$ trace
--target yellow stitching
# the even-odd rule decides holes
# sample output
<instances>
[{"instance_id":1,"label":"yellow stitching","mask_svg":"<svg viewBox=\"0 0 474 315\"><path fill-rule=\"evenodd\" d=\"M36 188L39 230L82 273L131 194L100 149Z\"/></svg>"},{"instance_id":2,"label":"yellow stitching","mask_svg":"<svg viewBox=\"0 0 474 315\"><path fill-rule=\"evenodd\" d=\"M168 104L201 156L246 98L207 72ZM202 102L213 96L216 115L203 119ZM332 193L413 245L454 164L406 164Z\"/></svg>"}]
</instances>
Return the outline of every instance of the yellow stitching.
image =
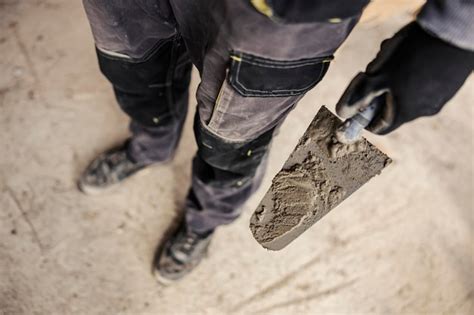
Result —
<instances>
[{"instance_id":1,"label":"yellow stitching","mask_svg":"<svg viewBox=\"0 0 474 315\"><path fill-rule=\"evenodd\" d=\"M242 58L232 55L231 54L230 58L238 62L241 62L242 60Z\"/></svg>"},{"instance_id":2,"label":"yellow stitching","mask_svg":"<svg viewBox=\"0 0 474 315\"><path fill-rule=\"evenodd\" d=\"M219 107L220 107L221 99L223 93L225 81L221 86L216 100L214 105L210 120L209 121L209 126L212 122L213 123L217 116L217 112Z\"/></svg>"},{"instance_id":3,"label":"yellow stitching","mask_svg":"<svg viewBox=\"0 0 474 315\"><path fill-rule=\"evenodd\" d=\"M257 10L258 11L264 15L271 17L273 16L273 11L271 7L267 4L266 0L250 0L250 1L252 4Z\"/></svg>"},{"instance_id":4,"label":"yellow stitching","mask_svg":"<svg viewBox=\"0 0 474 315\"><path fill-rule=\"evenodd\" d=\"M340 18L334 17L336 18L330 18L328 21L331 23L341 23L342 21L342 19Z\"/></svg>"}]
</instances>

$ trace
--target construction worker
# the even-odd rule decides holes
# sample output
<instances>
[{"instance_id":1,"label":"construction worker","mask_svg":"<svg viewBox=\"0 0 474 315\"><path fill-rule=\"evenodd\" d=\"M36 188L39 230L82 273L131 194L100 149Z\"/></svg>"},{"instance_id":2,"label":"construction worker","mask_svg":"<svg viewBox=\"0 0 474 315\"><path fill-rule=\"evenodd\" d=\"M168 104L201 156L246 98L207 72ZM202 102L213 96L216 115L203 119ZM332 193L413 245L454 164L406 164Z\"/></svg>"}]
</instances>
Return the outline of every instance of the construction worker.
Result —
<instances>
[{"instance_id":1,"label":"construction worker","mask_svg":"<svg viewBox=\"0 0 474 315\"><path fill-rule=\"evenodd\" d=\"M167 282L179 279L192 270L201 260L217 227L232 222L239 216L241 206L258 186L264 172L269 145L274 132L302 97L324 77L334 54L357 23L369 0L153 0L118 1L83 0L95 40L100 69L112 84L118 104L130 117L131 137L120 146L103 153L91 163L79 180L79 188L86 193L96 193L118 183L154 163L162 163L171 159L179 142L187 111L188 91L192 64L198 69L201 79L197 92L197 110L194 122L194 130L198 148L192 164L192 180L185 206L185 216L178 229L165 243L154 264L156 274L161 281ZM388 91L367 129L379 134L385 134L418 117L435 114L455 95L471 72L474 64L474 5L472 0L428 0L415 20L382 44L380 52L363 73L355 78L337 105L337 112L346 119L364 108L360 100L377 91Z\"/></svg>"}]
</instances>

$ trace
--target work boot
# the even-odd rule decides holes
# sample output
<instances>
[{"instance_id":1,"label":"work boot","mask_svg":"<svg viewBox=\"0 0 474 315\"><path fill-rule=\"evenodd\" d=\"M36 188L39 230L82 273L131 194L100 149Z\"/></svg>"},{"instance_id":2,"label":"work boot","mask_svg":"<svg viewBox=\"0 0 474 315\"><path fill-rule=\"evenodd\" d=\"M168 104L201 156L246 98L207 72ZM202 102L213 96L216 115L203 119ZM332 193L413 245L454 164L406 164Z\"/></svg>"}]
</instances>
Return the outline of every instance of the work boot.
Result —
<instances>
[{"instance_id":1,"label":"work boot","mask_svg":"<svg viewBox=\"0 0 474 315\"><path fill-rule=\"evenodd\" d=\"M162 250L155 261L154 272L155 276L159 282L165 285L180 279L192 271L201 261L206 254L213 234L213 232L209 232L204 234L199 234L190 230L187 225L184 219L174 235L169 238L164 245Z\"/></svg>"},{"instance_id":2,"label":"work boot","mask_svg":"<svg viewBox=\"0 0 474 315\"><path fill-rule=\"evenodd\" d=\"M96 194L101 192L120 182L148 166L146 164L136 163L129 158L126 151L126 142L125 144L107 151L100 155L89 165L81 176L78 182L79 189L86 194Z\"/></svg>"}]
</instances>

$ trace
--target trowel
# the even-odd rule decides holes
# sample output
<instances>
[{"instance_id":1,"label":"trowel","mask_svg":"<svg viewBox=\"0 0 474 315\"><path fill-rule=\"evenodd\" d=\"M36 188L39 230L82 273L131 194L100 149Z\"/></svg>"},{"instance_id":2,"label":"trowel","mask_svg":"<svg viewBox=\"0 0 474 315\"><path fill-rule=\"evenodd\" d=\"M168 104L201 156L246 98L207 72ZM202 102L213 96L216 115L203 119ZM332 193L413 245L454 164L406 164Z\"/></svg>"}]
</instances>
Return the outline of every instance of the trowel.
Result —
<instances>
[{"instance_id":1,"label":"trowel","mask_svg":"<svg viewBox=\"0 0 474 315\"><path fill-rule=\"evenodd\" d=\"M265 248L271 250L281 250L352 194L373 177L378 174L391 162L390 158L361 136L362 131L370 122L377 110L376 98L380 96L384 91L375 95L371 95L371 100L363 99L367 104L361 112L343 122L333 114L324 106L322 106L286 162L274 178L270 187L252 216L250 222L250 228L255 239Z\"/></svg>"}]
</instances>

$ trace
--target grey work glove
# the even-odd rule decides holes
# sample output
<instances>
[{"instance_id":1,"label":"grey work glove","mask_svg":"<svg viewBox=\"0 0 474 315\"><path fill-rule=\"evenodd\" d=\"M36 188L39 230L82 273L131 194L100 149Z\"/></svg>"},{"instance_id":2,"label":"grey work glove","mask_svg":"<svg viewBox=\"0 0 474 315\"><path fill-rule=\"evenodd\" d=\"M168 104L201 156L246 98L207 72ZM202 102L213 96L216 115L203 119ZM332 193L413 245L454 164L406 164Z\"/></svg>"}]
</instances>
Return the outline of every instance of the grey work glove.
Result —
<instances>
[{"instance_id":1,"label":"grey work glove","mask_svg":"<svg viewBox=\"0 0 474 315\"><path fill-rule=\"evenodd\" d=\"M383 42L380 50L376 57L367 67L366 71L358 74L351 82L336 105L336 111L343 118L350 118L362 111L371 104L375 104L375 114L366 128L370 131L379 134L387 134L405 123L422 116L435 115L456 94L474 68L474 52L458 48L443 41L427 33L416 22L412 22L403 28L391 38Z\"/></svg>"}]
</instances>

